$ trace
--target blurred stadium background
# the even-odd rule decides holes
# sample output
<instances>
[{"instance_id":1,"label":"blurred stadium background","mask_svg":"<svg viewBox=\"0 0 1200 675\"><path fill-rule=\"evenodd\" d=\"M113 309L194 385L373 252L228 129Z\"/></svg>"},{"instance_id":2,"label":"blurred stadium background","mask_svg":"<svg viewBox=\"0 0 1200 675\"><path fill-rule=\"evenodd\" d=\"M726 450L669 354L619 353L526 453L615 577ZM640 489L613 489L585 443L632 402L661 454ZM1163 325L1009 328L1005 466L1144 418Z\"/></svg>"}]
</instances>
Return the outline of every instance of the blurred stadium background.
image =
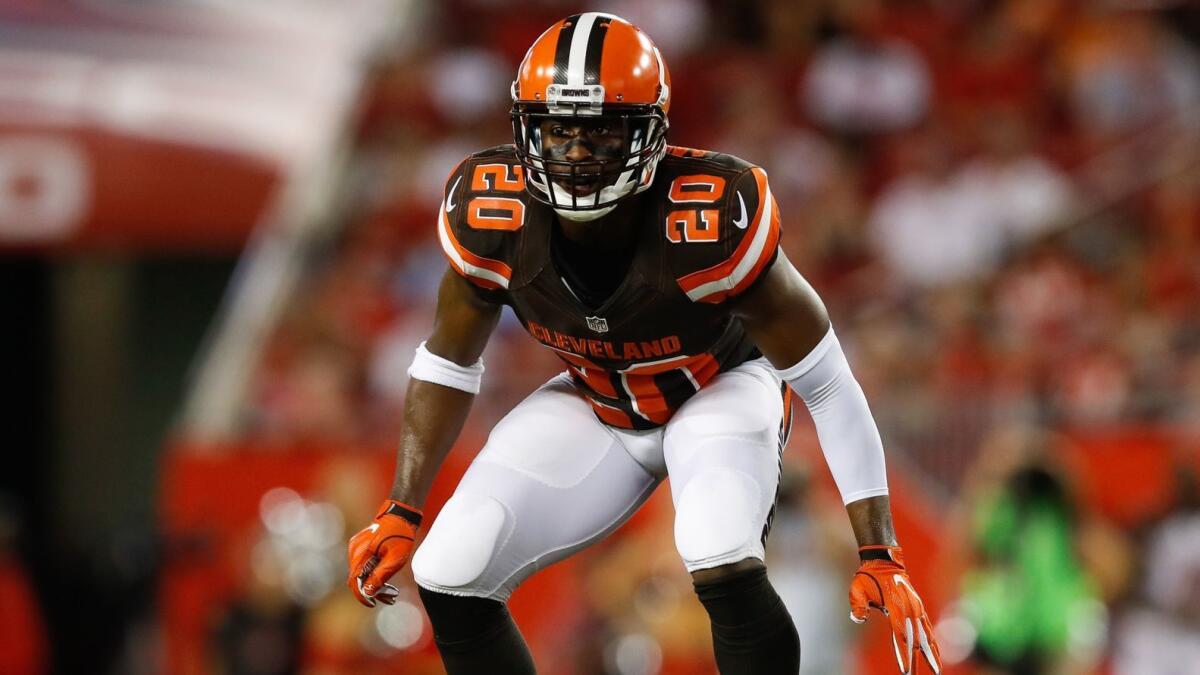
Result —
<instances>
[{"instance_id":1,"label":"blurred stadium background","mask_svg":"<svg viewBox=\"0 0 1200 675\"><path fill-rule=\"evenodd\" d=\"M400 574L405 601L370 613L341 591L347 533L365 522L389 484L407 363L430 324L434 288L444 264L432 230L444 176L469 151L509 141L507 88L527 45L551 22L582 9L611 11L638 23L658 41L674 77L671 143L734 153L767 167L784 214L786 251L825 298L886 438L898 529L940 633L949 673L1200 674L1200 66L1200 7L1189 0L617 0L589 3L554 0L177 0L0 0L0 306L9 393L0 474L0 673L356 674L441 672L408 572ZM635 675L712 673L707 621L674 552L664 491L615 538L542 573L515 595L514 607L546 674ZM774 578L802 630L805 675L894 672L884 626L852 627L843 596L855 561L850 529L805 421L787 450L784 499L768 549ZM435 512L497 418L557 369L509 315L488 347L486 388L434 491Z\"/></svg>"}]
</instances>

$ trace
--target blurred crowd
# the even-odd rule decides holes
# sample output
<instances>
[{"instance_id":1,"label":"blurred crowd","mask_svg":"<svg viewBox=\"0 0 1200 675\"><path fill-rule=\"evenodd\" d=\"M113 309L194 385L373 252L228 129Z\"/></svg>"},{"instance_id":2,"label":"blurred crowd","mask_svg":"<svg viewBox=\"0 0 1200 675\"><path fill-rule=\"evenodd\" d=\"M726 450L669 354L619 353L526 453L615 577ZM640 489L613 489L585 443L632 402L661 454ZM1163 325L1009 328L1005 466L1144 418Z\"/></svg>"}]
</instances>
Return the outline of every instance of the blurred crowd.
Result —
<instances>
[{"instance_id":1,"label":"blurred crowd","mask_svg":"<svg viewBox=\"0 0 1200 675\"><path fill-rule=\"evenodd\" d=\"M953 486L989 428L1012 419L1061 426L1149 421L1173 424L1194 436L1200 396L1200 173L1196 166L1200 112L1200 52L1184 31L1188 12L1147 11L1139 3L1020 0L942 3L929 0L724 3L668 0L660 3L608 2L605 9L626 15L658 39L674 78L670 142L736 154L767 168L784 217L786 252L824 297L891 442L928 456L925 467ZM425 335L443 265L433 228L446 174L468 152L510 141L507 91L524 49L541 30L579 3L522 3L518 14L505 1L445 2L428 16L417 40L381 61L362 115L345 225L332 255L319 262L272 341L256 379L247 434L280 440L395 438L412 345ZM479 423L492 422L557 368L507 320L494 339Z\"/></svg>"},{"instance_id":2,"label":"blurred crowd","mask_svg":"<svg viewBox=\"0 0 1200 675\"><path fill-rule=\"evenodd\" d=\"M361 107L341 226L271 338L255 375L243 432L265 447L321 442L374 447L397 438L407 364L431 325L437 284L446 267L433 229L446 175L468 153L510 141L508 87L527 46L551 23L577 10L610 10L636 23L657 40L673 76L669 143L732 153L766 168L783 215L785 252L824 298L875 413L892 457L920 480L938 508L962 510L963 586L943 592L964 621L946 620L948 636L970 634L961 656L1000 673L1084 672L1105 656L1124 673L1197 673L1200 583L1195 487L1183 473L1168 509L1114 532L1081 513L1048 440L1081 430L1151 428L1165 432L1181 466L1200 454L1200 16L1192 3L1103 0L813 0L599 2L450 0L423 9L402 46L380 56ZM845 526L819 508L797 507L773 535L782 592L815 616L823 606L838 616L849 542L814 533ZM488 374L469 423L476 437L562 366L506 313L484 356ZM678 634L627 632L588 672L652 673L664 668L661 646L688 639L664 606L691 591L647 569L625 611L643 613L639 626L674 626ZM850 673L837 648L807 651L805 673ZM845 645L842 632L796 617L818 644ZM1038 599L1005 604L1005 588L1027 576ZM587 583L605 583L605 562L622 558L614 549L598 559ZM1176 668L1146 666L1148 654L1166 654ZM631 619L607 616L607 631ZM603 617L609 606L597 600L590 610ZM809 467L793 460L800 484ZM1083 655L1068 669L1064 654Z\"/></svg>"}]
</instances>

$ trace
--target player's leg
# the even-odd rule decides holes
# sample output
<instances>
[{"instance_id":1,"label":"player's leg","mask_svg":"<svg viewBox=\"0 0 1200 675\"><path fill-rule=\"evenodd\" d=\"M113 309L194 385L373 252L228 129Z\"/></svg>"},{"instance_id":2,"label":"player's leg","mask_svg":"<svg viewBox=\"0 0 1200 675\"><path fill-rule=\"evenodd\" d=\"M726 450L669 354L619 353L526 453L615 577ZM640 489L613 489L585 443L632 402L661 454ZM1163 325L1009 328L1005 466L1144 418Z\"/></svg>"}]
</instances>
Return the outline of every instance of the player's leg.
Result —
<instances>
[{"instance_id":1,"label":"player's leg","mask_svg":"<svg viewBox=\"0 0 1200 675\"><path fill-rule=\"evenodd\" d=\"M789 400L773 371L760 362L752 362L721 375L684 405L665 428L664 453L676 510L675 543L693 579L698 597L709 614L718 668L723 675L795 675L799 670L800 647L797 632L787 610L767 578L763 550L773 514L780 472L780 452L789 420Z\"/></svg>"},{"instance_id":2,"label":"player's leg","mask_svg":"<svg viewBox=\"0 0 1200 675\"><path fill-rule=\"evenodd\" d=\"M642 504L660 480L630 457L620 436L599 422L568 379L560 377L545 385L512 410L495 428L413 557L412 567L449 675L476 673L533 673L533 663L505 604L514 589L533 572L568 556L609 534Z\"/></svg>"}]
</instances>

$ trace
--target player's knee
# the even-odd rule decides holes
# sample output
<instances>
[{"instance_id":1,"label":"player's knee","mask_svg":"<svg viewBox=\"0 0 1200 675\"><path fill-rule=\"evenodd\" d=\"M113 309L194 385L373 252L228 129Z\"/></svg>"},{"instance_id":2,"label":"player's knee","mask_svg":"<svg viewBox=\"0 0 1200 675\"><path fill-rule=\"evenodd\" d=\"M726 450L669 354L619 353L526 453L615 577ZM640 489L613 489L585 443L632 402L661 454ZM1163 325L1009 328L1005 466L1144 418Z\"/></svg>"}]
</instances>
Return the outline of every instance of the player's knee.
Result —
<instances>
[{"instance_id":1,"label":"player's knee","mask_svg":"<svg viewBox=\"0 0 1200 675\"><path fill-rule=\"evenodd\" d=\"M485 598L454 595L430 590L425 588L418 588L419 595L439 638L449 642L457 642L479 637L488 634L493 625L503 623L509 620L505 604L499 601Z\"/></svg>"},{"instance_id":2,"label":"player's knee","mask_svg":"<svg viewBox=\"0 0 1200 675\"><path fill-rule=\"evenodd\" d=\"M459 590L473 590L470 586L483 575L495 555L497 545L507 528L507 512L503 505L491 497L469 494L456 494L444 506L427 536L413 557L412 569L418 584L436 589Z\"/></svg>"},{"instance_id":3,"label":"player's knee","mask_svg":"<svg viewBox=\"0 0 1200 675\"><path fill-rule=\"evenodd\" d=\"M697 585L718 584L737 578L743 574L765 569L765 563L757 558L752 557L709 568L695 570L690 574Z\"/></svg>"},{"instance_id":4,"label":"player's knee","mask_svg":"<svg viewBox=\"0 0 1200 675\"><path fill-rule=\"evenodd\" d=\"M724 468L712 468L691 477L678 498L675 531L676 546L689 571L715 567L752 557L761 557L761 537L763 524L761 488L750 476L740 471Z\"/></svg>"}]
</instances>

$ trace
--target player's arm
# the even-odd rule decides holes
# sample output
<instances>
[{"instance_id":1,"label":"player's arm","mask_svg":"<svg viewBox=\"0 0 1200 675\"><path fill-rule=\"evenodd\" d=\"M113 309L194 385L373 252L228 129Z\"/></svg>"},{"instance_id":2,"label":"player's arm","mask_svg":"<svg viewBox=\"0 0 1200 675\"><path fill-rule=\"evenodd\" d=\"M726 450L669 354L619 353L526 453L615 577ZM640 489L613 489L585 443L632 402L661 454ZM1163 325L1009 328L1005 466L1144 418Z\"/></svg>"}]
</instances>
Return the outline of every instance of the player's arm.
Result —
<instances>
[{"instance_id":1,"label":"player's arm","mask_svg":"<svg viewBox=\"0 0 1200 675\"><path fill-rule=\"evenodd\" d=\"M395 599L396 589L385 582L407 562L422 516L421 509L439 467L461 431L478 388L482 367L480 356L499 318L502 306L483 300L463 277L448 268L441 282L433 332L419 350L410 369L410 380L405 399L403 424L393 487L374 521L349 541L350 568L348 586L363 605L374 606L376 599L390 604Z\"/></svg>"},{"instance_id":2,"label":"player's arm","mask_svg":"<svg viewBox=\"0 0 1200 675\"><path fill-rule=\"evenodd\" d=\"M935 673L940 671L940 656L927 614L908 577L894 531L889 502L882 442L861 388L851 372L820 297L779 250L776 259L760 279L734 302L734 311L765 356L802 399L812 415L822 450L844 501L859 546L861 563L850 588L851 619L865 622L870 606L880 610L890 619L901 673L913 673L917 663L913 653L919 651Z\"/></svg>"},{"instance_id":3,"label":"player's arm","mask_svg":"<svg viewBox=\"0 0 1200 675\"><path fill-rule=\"evenodd\" d=\"M777 258L757 284L737 300L735 311L762 352L781 373L787 373L805 361L831 332L831 325L825 306L815 291L780 250ZM870 463L879 466L875 476L862 476L863 480L856 482L854 476L846 476L838 485L847 501L846 505L859 546L892 545L896 543L886 492L886 478L882 471L882 450L877 458L869 456ZM863 428L860 433L868 437L865 446L882 446L869 436L879 437L874 422L867 410L867 415L858 421ZM842 468L836 458L831 458L834 471ZM808 405L812 405L802 391L797 391ZM827 448L827 438L820 438L822 447Z\"/></svg>"},{"instance_id":4,"label":"player's arm","mask_svg":"<svg viewBox=\"0 0 1200 675\"><path fill-rule=\"evenodd\" d=\"M439 466L461 431L478 387L460 382L437 383L437 374L426 377L414 367L405 398L403 425L395 475L390 499L419 506L426 498ZM468 370L476 366L501 313L502 306L482 300L466 280L448 268L441 281L433 329L424 346L428 354Z\"/></svg>"}]
</instances>

